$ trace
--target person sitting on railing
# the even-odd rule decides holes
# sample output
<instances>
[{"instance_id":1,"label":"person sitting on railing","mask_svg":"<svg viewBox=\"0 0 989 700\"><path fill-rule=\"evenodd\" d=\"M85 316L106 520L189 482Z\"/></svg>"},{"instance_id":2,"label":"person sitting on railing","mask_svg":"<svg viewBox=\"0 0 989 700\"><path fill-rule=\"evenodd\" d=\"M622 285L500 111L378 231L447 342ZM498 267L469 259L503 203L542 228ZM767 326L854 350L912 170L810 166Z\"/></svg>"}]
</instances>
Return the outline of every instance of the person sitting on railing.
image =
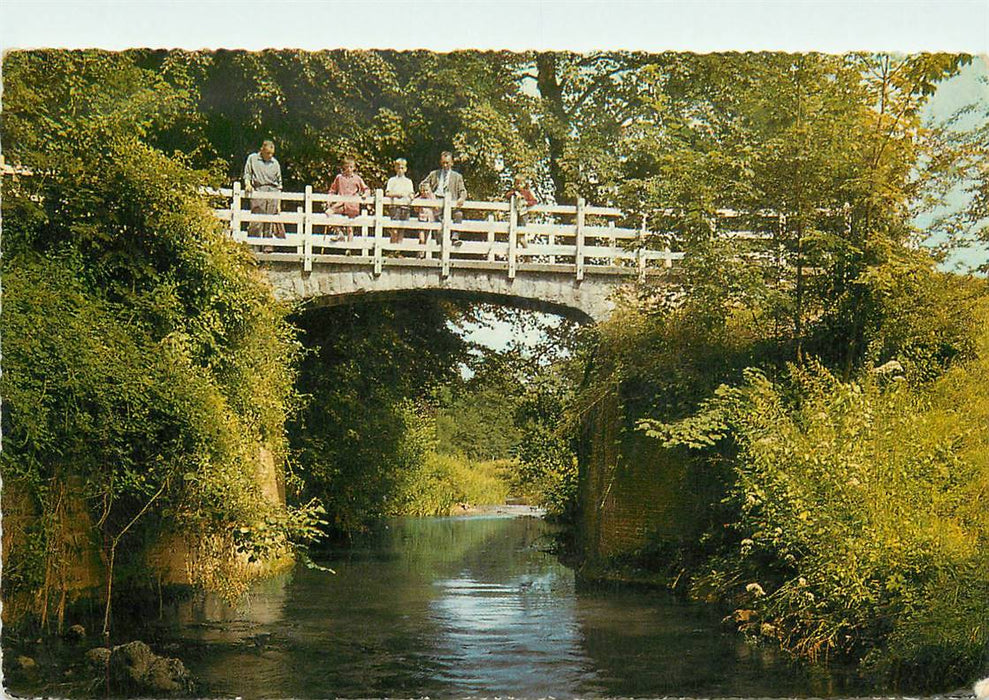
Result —
<instances>
[{"instance_id":1,"label":"person sitting on railing","mask_svg":"<svg viewBox=\"0 0 989 700\"><path fill-rule=\"evenodd\" d=\"M356 160L351 157L345 157L341 165L341 171L334 179L329 189L329 195L355 196L359 195L363 197L367 195L370 190L360 175L356 173ZM356 218L360 213L360 204L356 202L336 202L331 204L326 213L331 214L341 214L350 218ZM353 241L353 226L346 226L347 242ZM342 237L338 232L331 237L331 241L339 241Z\"/></svg>"},{"instance_id":2,"label":"person sitting on railing","mask_svg":"<svg viewBox=\"0 0 989 700\"><path fill-rule=\"evenodd\" d=\"M539 202L532 192L525 179L522 175L515 175L513 186L506 194L506 198L510 201L516 197L516 212L518 216L519 226L526 227L528 222L528 208L534 206ZM522 235L518 240L520 246L524 248L527 247L528 239L528 233L524 231Z\"/></svg>"},{"instance_id":3,"label":"person sitting on railing","mask_svg":"<svg viewBox=\"0 0 989 700\"><path fill-rule=\"evenodd\" d=\"M282 188L282 177L279 163L274 157L275 147L272 140L264 140L259 151L249 155L245 164L243 177L247 196L248 194L252 214L274 215L280 213L280 199L275 199L250 197L253 191L266 192L280 192ZM266 222L250 221L248 228L248 235L260 235L265 238L285 238L285 226L279 222ZM268 253L273 252L273 246L265 246L261 252Z\"/></svg>"},{"instance_id":4,"label":"person sitting on railing","mask_svg":"<svg viewBox=\"0 0 989 700\"><path fill-rule=\"evenodd\" d=\"M440 168L433 171L423 181L437 197L450 199L452 209L451 218L454 223L461 223L463 219L462 207L467 198L467 193L462 175L452 170L453 162L453 155L449 150L441 153ZM456 246L461 244L459 231L454 231L452 235L452 244Z\"/></svg>"},{"instance_id":5,"label":"person sitting on railing","mask_svg":"<svg viewBox=\"0 0 989 700\"><path fill-rule=\"evenodd\" d=\"M410 214L410 205L415 193L414 186L411 180L406 176L407 162L405 158L396 158L394 162L395 175L388 180L386 186L384 196L407 201L407 204L392 204L389 210L389 217L395 221L408 221ZM401 243L404 237L404 229L390 229L390 242L394 244Z\"/></svg>"}]
</instances>

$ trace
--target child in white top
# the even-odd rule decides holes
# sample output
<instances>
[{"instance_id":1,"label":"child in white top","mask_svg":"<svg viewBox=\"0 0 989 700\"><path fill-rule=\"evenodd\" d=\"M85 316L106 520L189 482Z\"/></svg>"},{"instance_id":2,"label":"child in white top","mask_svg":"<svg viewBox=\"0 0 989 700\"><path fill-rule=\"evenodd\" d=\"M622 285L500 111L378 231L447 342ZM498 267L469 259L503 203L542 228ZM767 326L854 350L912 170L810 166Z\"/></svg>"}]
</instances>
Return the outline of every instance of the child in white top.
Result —
<instances>
[{"instance_id":1,"label":"child in white top","mask_svg":"<svg viewBox=\"0 0 989 700\"><path fill-rule=\"evenodd\" d=\"M394 160L395 175L388 180L384 194L388 197L403 199L410 203L415 193L412 181L406 176L407 162L403 157ZM405 221L409 220L410 210L409 204L392 204L389 210L389 216L392 220ZM390 243L400 243L403 237L403 229L390 229Z\"/></svg>"}]
</instances>

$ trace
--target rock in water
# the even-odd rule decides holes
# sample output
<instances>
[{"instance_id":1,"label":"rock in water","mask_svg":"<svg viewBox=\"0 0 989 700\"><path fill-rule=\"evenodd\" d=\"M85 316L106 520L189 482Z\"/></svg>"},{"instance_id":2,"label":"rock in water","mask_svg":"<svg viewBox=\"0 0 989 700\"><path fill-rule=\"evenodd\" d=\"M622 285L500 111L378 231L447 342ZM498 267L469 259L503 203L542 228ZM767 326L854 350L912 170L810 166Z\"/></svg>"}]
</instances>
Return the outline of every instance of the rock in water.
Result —
<instances>
[{"instance_id":1,"label":"rock in water","mask_svg":"<svg viewBox=\"0 0 989 700\"><path fill-rule=\"evenodd\" d=\"M145 677L149 688L170 693L188 693L192 686L192 678L181 660L168 657L157 657L150 667Z\"/></svg>"},{"instance_id":2,"label":"rock in water","mask_svg":"<svg viewBox=\"0 0 989 700\"><path fill-rule=\"evenodd\" d=\"M189 693L193 686L192 678L182 662L178 659L158 656L144 642L135 641L115 647L111 652L109 667L111 684L122 690L154 694Z\"/></svg>"},{"instance_id":3,"label":"rock in water","mask_svg":"<svg viewBox=\"0 0 989 700\"><path fill-rule=\"evenodd\" d=\"M977 700L985 700L989 699L989 678L985 678L974 684L973 691Z\"/></svg>"},{"instance_id":4,"label":"rock in water","mask_svg":"<svg viewBox=\"0 0 989 700\"><path fill-rule=\"evenodd\" d=\"M143 679L155 655L147 645L139 640L112 648L110 660L110 673L111 681L116 685L143 689Z\"/></svg>"}]
</instances>

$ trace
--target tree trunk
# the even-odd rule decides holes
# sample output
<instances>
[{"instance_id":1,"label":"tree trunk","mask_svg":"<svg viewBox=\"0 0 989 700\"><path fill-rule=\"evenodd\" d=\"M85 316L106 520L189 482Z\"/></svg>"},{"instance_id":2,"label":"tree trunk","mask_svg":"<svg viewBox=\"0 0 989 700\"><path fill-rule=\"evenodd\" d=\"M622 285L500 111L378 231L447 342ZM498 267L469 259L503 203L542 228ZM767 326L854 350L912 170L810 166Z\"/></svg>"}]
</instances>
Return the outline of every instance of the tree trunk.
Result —
<instances>
[{"instance_id":1,"label":"tree trunk","mask_svg":"<svg viewBox=\"0 0 989 700\"><path fill-rule=\"evenodd\" d=\"M556 63L557 54L548 52L538 54L536 59L537 69L537 87L547 109L547 120L544 125L548 146L550 175L554 188L554 194L558 203L568 203L569 199L565 193L567 178L562 166L565 147L567 139L568 122L563 102L563 90L557 76Z\"/></svg>"}]
</instances>

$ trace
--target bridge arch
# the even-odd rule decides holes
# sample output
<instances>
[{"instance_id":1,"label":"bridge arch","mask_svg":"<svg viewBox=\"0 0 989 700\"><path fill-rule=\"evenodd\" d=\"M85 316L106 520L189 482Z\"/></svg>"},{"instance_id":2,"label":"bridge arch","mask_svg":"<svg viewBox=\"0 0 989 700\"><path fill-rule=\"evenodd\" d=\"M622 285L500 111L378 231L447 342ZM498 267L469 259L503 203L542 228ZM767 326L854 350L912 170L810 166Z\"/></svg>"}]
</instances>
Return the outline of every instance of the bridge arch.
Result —
<instances>
[{"instance_id":1,"label":"bridge arch","mask_svg":"<svg viewBox=\"0 0 989 700\"><path fill-rule=\"evenodd\" d=\"M606 319L615 308L614 293L629 283L628 278L615 276L590 283L577 281L573 277L543 272L523 272L511 278L496 270L452 268L444 277L435 268L395 266L376 275L363 263L316 266L311 272L305 273L295 261L280 262L267 260L262 265L278 299L290 302L307 302L315 306L335 306L358 302L399 298L405 293L414 292L540 311L562 316L586 325Z\"/></svg>"}]
</instances>

